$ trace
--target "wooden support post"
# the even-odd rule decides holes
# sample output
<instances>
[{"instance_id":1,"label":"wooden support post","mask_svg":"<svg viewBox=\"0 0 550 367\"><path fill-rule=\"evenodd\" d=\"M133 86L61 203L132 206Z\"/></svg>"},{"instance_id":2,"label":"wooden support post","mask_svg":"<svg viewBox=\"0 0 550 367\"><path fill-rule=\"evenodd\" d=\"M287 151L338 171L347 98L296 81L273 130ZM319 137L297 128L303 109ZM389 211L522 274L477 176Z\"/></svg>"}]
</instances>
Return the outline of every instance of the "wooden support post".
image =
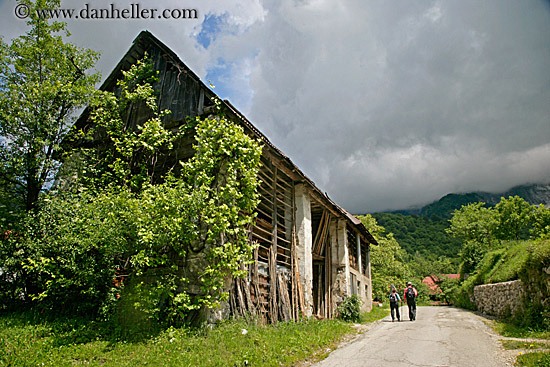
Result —
<instances>
[{"instance_id":1,"label":"wooden support post","mask_svg":"<svg viewBox=\"0 0 550 367\"><path fill-rule=\"evenodd\" d=\"M273 195L272 211L273 215L272 220L272 242L269 255L269 267L270 289L269 293L270 317L271 322L274 323L278 321L277 292L277 221L277 200L276 196L277 192L277 166L273 170L272 196Z\"/></svg>"}]
</instances>

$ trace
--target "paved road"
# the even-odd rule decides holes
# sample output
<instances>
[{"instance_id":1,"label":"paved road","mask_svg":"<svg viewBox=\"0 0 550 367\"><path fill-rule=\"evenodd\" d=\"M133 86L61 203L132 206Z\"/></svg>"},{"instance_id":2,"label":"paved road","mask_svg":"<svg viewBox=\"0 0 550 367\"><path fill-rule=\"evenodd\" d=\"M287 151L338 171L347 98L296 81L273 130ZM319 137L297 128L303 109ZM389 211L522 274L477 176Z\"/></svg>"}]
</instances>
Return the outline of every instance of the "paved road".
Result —
<instances>
[{"instance_id":1,"label":"paved road","mask_svg":"<svg viewBox=\"0 0 550 367\"><path fill-rule=\"evenodd\" d=\"M417 311L417 320L413 322L408 321L392 322L390 316L375 325L353 342L332 352L326 359L313 366L318 367L475 367L495 367L510 366L505 359L497 338L489 331L489 327L483 322L483 318L468 311L451 307L419 307ZM401 310L405 311L406 306Z\"/></svg>"}]
</instances>

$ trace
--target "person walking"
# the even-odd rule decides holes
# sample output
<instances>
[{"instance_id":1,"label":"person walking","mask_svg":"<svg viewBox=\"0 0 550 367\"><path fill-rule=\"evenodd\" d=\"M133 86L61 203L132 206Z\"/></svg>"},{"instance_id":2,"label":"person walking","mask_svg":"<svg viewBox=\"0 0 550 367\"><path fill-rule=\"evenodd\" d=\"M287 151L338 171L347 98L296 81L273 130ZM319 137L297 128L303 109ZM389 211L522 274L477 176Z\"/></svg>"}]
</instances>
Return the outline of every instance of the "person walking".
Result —
<instances>
[{"instance_id":1,"label":"person walking","mask_svg":"<svg viewBox=\"0 0 550 367\"><path fill-rule=\"evenodd\" d=\"M392 322L395 320L395 316L396 316L398 321L400 321L399 301L400 302L401 301L400 297L395 288L392 288L392 290L389 296L391 312Z\"/></svg>"},{"instance_id":2,"label":"person walking","mask_svg":"<svg viewBox=\"0 0 550 367\"><path fill-rule=\"evenodd\" d=\"M416 298L418 294L417 290L413 287L411 282L408 282L404 294L404 298L407 304L409 311L409 317L410 321L414 321L416 318Z\"/></svg>"}]
</instances>

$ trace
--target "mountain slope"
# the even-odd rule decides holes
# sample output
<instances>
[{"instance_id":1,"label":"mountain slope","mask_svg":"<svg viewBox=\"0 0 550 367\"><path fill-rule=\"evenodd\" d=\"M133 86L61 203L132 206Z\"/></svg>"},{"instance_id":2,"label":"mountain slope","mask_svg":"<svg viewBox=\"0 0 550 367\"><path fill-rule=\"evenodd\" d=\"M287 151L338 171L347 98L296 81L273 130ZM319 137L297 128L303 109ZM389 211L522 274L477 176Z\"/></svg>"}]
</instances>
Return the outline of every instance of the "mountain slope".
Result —
<instances>
[{"instance_id":1,"label":"mountain slope","mask_svg":"<svg viewBox=\"0 0 550 367\"><path fill-rule=\"evenodd\" d=\"M419 253L425 255L429 255L453 257L457 256L461 246L459 242L448 235L445 230L449 225L449 219L454 211L465 205L476 202L483 202L492 207L500 201L501 197L520 196L532 205L543 204L550 208L550 184L536 184L534 185L523 185L515 187L503 193L474 192L470 193L455 193L449 194L434 202L419 209L401 210L388 213L374 213L373 215L381 226L385 227L387 232L392 232L404 250L411 254Z\"/></svg>"},{"instance_id":2,"label":"mountain slope","mask_svg":"<svg viewBox=\"0 0 550 367\"><path fill-rule=\"evenodd\" d=\"M533 184L531 185L525 185L517 186L503 193L474 192L468 193L452 193L445 196L438 200L419 209L391 211L397 213L408 215L417 214L430 217L434 215L444 218L450 218L453 211L459 209L464 205L476 202L485 202L488 206L493 206L499 202L502 197L508 198L510 196L520 196L528 202L533 205L543 204L550 207L550 184Z\"/></svg>"}]
</instances>

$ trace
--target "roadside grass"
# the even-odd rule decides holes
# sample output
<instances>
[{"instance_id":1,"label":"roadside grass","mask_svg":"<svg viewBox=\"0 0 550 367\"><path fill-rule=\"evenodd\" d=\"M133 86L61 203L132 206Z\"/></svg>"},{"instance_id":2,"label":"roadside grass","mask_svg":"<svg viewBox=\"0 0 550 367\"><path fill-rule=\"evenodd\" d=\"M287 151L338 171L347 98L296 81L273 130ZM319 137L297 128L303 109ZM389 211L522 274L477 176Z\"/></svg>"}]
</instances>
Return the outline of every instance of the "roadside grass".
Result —
<instances>
[{"instance_id":1,"label":"roadside grass","mask_svg":"<svg viewBox=\"0 0 550 367\"><path fill-rule=\"evenodd\" d=\"M550 367L550 352L536 352L532 353L528 353L524 354L518 356L515 366L528 367Z\"/></svg>"},{"instance_id":2,"label":"roadside grass","mask_svg":"<svg viewBox=\"0 0 550 367\"><path fill-rule=\"evenodd\" d=\"M57 318L53 320L40 319L28 312L0 315L0 366L73 366L77 365L98 366L232 366L291 366L307 359L315 361L322 359L346 337L358 332L353 325L339 320L310 320L298 323L290 322L265 326L250 320L235 320L225 321L212 329L170 328L154 336L135 341L115 337L109 325L80 319ZM372 312L362 314L362 323L370 323L385 317L389 313L387 309L375 307Z\"/></svg>"},{"instance_id":3,"label":"roadside grass","mask_svg":"<svg viewBox=\"0 0 550 367\"><path fill-rule=\"evenodd\" d=\"M550 340L550 330L537 330L530 328L522 327L509 322L503 321L496 321L494 324L494 328L496 332L503 336L507 337L529 339L543 339Z\"/></svg>"},{"instance_id":4,"label":"roadside grass","mask_svg":"<svg viewBox=\"0 0 550 367\"><path fill-rule=\"evenodd\" d=\"M535 342L531 342L527 343L523 341L517 340L501 340L502 344L505 349L508 350L523 349L527 350L540 349L546 349L550 347L547 343Z\"/></svg>"},{"instance_id":5,"label":"roadside grass","mask_svg":"<svg viewBox=\"0 0 550 367\"><path fill-rule=\"evenodd\" d=\"M389 303L388 305L384 305L384 307L380 307L374 306L373 307L372 311L367 313L367 312L361 314L361 322L362 324L371 323L384 318L390 314Z\"/></svg>"},{"instance_id":6,"label":"roadside grass","mask_svg":"<svg viewBox=\"0 0 550 367\"><path fill-rule=\"evenodd\" d=\"M550 331L546 330L534 330L530 328L522 327L506 321L496 321L493 325L494 330L504 337L522 339L524 340L501 340L504 348L508 350L519 350L519 354L514 365L518 367L550 367Z\"/></svg>"}]
</instances>

